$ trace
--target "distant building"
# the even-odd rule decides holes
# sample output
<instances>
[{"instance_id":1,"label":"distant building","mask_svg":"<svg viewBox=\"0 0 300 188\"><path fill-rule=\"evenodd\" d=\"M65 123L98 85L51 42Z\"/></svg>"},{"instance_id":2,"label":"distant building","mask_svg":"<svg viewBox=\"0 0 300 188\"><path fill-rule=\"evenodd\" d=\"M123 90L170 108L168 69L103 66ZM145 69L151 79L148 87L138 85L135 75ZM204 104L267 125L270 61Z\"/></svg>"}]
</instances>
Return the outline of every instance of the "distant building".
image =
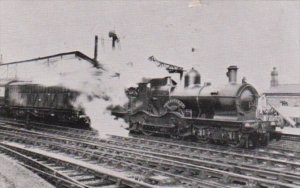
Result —
<instances>
[{"instance_id":1,"label":"distant building","mask_svg":"<svg viewBox=\"0 0 300 188\"><path fill-rule=\"evenodd\" d=\"M279 81L278 76L278 72L274 66L272 73L271 71L271 76L270 89L265 92L261 98L266 101L265 102L266 106L268 106L272 108L276 111L276 113L280 115L283 119L283 125L286 126L300 126L300 84L280 84Z\"/></svg>"},{"instance_id":2,"label":"distant building","mask_svg":"<svg viewBox=\"0 0 300 188\"><path fill-rule=\"evenodd\" d=\"M101 67L96 60L91 58L84 54L78 51L69 52L63 53L42 57L32 59L13 62L2 64L0 64L0 84L6 83L10 81L29 78L36 74L40 75L44 75L45 77L50 76L47 71L51 68L60 67L60 69L57 68L55 69L60 71L59 74L67 74L74 71L73 69L82 64L90 64L96 67ZM47 78L50 80L52 77ZM46 71L44 72L38 72L40 71Z\"/></svg>"},{"instance_id":3,"label":"distant building","mask_svg":"<svg viewBox=\"0 0 300 188\"><path fill-rule=\"evenodd\" d=\"M300 84L279 84L278 77L278 73L275 67L274 67L272 72L271 73L271 80L270 89L268 90L264 93L268 103L274 106L283 106L296 107L300 107Z\"/></svg>"}]
</instances>

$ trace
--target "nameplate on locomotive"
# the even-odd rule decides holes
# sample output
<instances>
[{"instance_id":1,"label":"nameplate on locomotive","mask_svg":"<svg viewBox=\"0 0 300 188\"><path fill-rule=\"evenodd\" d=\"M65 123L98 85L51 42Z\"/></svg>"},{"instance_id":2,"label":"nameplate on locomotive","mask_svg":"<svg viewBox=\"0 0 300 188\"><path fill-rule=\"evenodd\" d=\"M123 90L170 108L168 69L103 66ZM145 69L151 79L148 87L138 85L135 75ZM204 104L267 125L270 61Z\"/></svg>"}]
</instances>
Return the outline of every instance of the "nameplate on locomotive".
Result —
<instances>
[{"instance_id":1,"label":"nameplate on locomotive","mask_svg":"<svg viewBox=\"0 0 300 188\"><path fill-rule=\"evenodd\" d=\"M180 109L184 109L186 107L184 103L181 101L177 99L172 99L168 100L164 105L164 108L169 109L167 110L174 111Z\"/></svg>"}]
</instances>

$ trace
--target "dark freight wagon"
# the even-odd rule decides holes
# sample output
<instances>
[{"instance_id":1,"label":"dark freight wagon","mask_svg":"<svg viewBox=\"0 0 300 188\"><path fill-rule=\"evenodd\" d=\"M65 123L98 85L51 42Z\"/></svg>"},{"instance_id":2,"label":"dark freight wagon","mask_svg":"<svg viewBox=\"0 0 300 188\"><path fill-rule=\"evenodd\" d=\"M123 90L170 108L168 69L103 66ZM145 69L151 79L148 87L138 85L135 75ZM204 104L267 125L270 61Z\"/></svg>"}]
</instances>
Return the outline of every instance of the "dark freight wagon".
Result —
<instances>
[{"instance_id":1,"label":"dark freight wagon","mask_svg":"<svg viewBox=\"0 0 300 188\"><path fill-rule=\"evenodd\" d=\"M0 87L0 103L1 115L2 115L19 119L28 119L38 121L48 122L53 123L59 123L68 124L75 127L86 127L86 128L90 126L90 120L84 113L82 109L75 109L72 104L75 102L80 93L66 88L57 86L53 87L47 87L32 83L28 82L12 82L7 84Z\"/></svg>"},{"instance_id":2,"label":"dark freight wagon","mask_svg":"<svg viewBox=\"0 0 300 188\"><path fill-rule=\"evenodd\" d=\"M37 78L42 75L47 75L49 71L55 74L60 75L82 74L82 67L91 67L105 71L98 62L96 56L93 59L78 51L74 51L26 60L0 64L0 110L1 116L7 116L20 119L29 119L57 123L65 125L67 124L78 127L89 126L90 122L89 118L84 113L82 109L77 109L73 108L72 104L79 95L79 92L73 91L59 86L47 87L27 82L15 82L18 81L27 81L38 80ZM51 81L52 77L49 77L49 81Z\"/></svg>"}]
</instances>

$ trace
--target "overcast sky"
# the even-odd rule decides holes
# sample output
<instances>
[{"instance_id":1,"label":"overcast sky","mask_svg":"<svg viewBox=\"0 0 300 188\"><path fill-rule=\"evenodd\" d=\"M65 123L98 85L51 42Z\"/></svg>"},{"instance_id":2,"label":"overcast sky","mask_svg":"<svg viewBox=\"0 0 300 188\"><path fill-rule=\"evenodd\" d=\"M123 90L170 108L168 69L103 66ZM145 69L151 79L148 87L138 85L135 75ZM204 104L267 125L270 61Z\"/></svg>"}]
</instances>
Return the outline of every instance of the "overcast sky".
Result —
<instances>
[{"instance_id":1,"label":"overcast sky","mask_svg":"<svg viewBox=\"0 0 300 188\"><path fill-rule=\"evenodd\" d=\"M270 73L274 65L278 68L281 83L300 83L300 1L202 1L199 6L190 7L191 0L140 1L136 0L124 1L73 1L69 0L61 1L8 1L0 0L0 52L3 56L4 62L8 62L33 58L71 51L80 51L93 58L94 37L96 33L104 42L99 41L99 58L100 62L113 64L116 70L129 62L134 64L134 71L147 74L159 71L155 69L143 69L147 58L152 55L166 62L182 66L188 69L194 67L198 69L202 76L202 80L214 83L224 83L228 81L225 76L226 68L230 65L237 65L239 69L239 79L245 75L248 81L261 90L269 87ZM109 30L115 30L120 38L120 44L115 51L111 50L108 34Z\"/></svg>"}]
</instances>

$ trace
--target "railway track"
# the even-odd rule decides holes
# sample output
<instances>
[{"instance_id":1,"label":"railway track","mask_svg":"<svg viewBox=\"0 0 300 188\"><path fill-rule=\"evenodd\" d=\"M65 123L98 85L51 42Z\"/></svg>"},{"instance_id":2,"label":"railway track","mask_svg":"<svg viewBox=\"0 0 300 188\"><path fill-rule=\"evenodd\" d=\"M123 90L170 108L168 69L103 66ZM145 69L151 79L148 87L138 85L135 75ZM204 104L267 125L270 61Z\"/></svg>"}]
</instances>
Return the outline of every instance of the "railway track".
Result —
<instances>
[{"instance_id":1,"label":"railway track","mask_svg":"<svg viewBox=\"0 0 300 188\"><path fill-rule=\"evenodd\" d=\"M130 175L125 177L131 179L136 179L140 180L146 178L143 176L152 176L169 177L173 177L180 181L180 184L186 187L211 187L220 188L225 186L223 184L202 180L193 179L178 175L174 173L166 172L161 170L156 170L156 168L151 168L147 167L152 163L148 163L146 166L141 164L137 160L136 156L127 157L127 160L124 160L124 158L120 158L114 154L116 152L101 152L97 153L93 150L90 150L85 147L80 149L77 147L69 147L71 141L67 139L67 144L63 145L61 142L54 143L55 138L46 138L45 136L41 137L41 135L26 135L18 133L18 136L12 136L17 134L14 132L10 134L2 130L1 135L1 139L7 140L11 142L24 144L24 147L30 145L42 149L46 149L48 153L54 152L57 153L71 154L71 159L76 158L93 164L93 165L97 164L102 166L106 166L106 168L110 168L114 167L114 171L117 172L121 170L125 170L126 174L130 173ZM147 186L140 185L146 182L142 181L137 181L141 183L137 185L132 185L128 187L154 187L150 184L146 184ZM158 168L158 162L156 166ZM80 143L81 145L84 143ZM170 166L171 164L167 164ZM49 140L54 139L51 141Z\"/></svg>"},{"instance_id":2,"label":"railway track","mask_svg":"<svg viewBox=\"0 0 300 188\"><path fill-rule=\"evenodd\" d=\"M97 148L97 152L101 151L100 155L104 155L103 150L107 156L110 152L118 155L108 157L118 157L122 159L118 162L129 161L132 163L134 159L140 163L154 166L174 171L178 174L182 173L183 175L188 174L188 178L193 176L191 174L201 175L202 179L205 177L213 177L224 184L224 182L230 183L234 182L237 184L251 185L249 184L259 185L257 184L263 185L285 187L292 187L299 184L299 176L294 176L293 173L283 173L272 167L272 171L263 170L260 168L256 169L246 168L245 165L239 166L234 166L233 163L224 163L224 161L219 161L207 162L207 160L197 160L182 156L178 157L174 157L177 155L167 155L155 156L155 152L141 152L144 150L139 150L131 146L130 148L118 147L115 145L104 143L107 144L106 148L100 144L89 143L85 143L70 139L67 141L69 146L72 141L76 146L81 145L85 148L92 148L91 152L96 153L95 149ZM33 139L31 144L35 144L38 138L33 138L32 134L27 136ZM285 164L284 168L288 167L289 169L298 168L298 165L294 166L289 166ZM62 147L62 143L57 143L55 147ZM128 141L129 138L123 139L122 137L122 142ZM156 144L152 145L159 148L162 146ZM253 160L251 164L253 166L257 161ZM120 137L115 137L112 139L121 139ZM139 146L143 144L138 141ZM12 135L8 135L7 138L10 138ZM191 182L196 181L191 179L189 181ZM45 141L45 138L39 138ZM50 137L46 140L49 142ZM239 173L244 175L238 176ZM280 181L275 183L274 180ZM19 136L22 133L18 132ZM21 138L16 139L21 141ZM14 131L13 135L16 135ZM40 137L42 135L36 135ZM64 149L67 146L63 146ZM126 151L130 149L130 152ZM136 139L134 139L136 143Z\"/></svg>"},{"instance_id":3,"label":"railway track","mask_svg":"<svg viewBox=\"0 0 300 188\"><path fill-rule=\"evenodd\" d=\"M7 118L0 118L0 123L5 124L16 125L14 126L22 127L28 129L35 129L33 130L48 132L56 134L63 133L84 137L88 139L88 138L97 137L98 135L98 131L93 129L80 129L76 128L68 127L57 125L49 124L37 122L30 122L30 124L27 124L25 121L21 120L14 120Z\"/></svg>"},{"instance_id":4,"label":"railway track","mask_svg":"<svg viewBox=\"0 0 300 188\"><path fill-rule=\"evenodd\" d=\"M230 148L213 144L206 144L194 142L178 140L171 139L160 137L155 137L140 135L134 135L133 138L141 138L159 141L176 143L182 145L192 146L204 148L207 148L225 151L231 151L239 153L247 153L251 154L255 153L255 155L261 155L268 154L274 155L275 158L280 157L280 155L284 157L287 155L291 155L291 153L298 155L300 155L300 146L297 142L285 140L281 141L271 142L268 147L260 148L253 150L248 150L236 148ZM46 124L33 122L32 124L28 125L25 124L24 121L15 122L10 120L1 120L0 118L0 122L7 123L28 129L29 128L36 131L53 134L58 134L64 136L71 137L80 138L93 141L97 141L99 139L97 131L93 130L85 130L67 127Z\"/></svg>"},{"instance_id":5,"label":"railway track","mask_svg":"<svg viewBox=\"0 0 300 188\"><path fill-rule=\"evenodd\" d=\"M64 135L64 136L82 138L90 140L98 140L98 131L94 130L85 130L74 128L61 126L57 125L53 125L37 122L31 122L30 125L26 125L24 121L20 120L13 120L5 118L0 118L0 122L19 126L28 129L28 128L48 133ZM275 150L285 154L289 155L290 152L295 153L300 152L300 136L287 134L283 134L282 140L270 143L268 147L264 147L261 151L265 151L270 152L266 150ZM220 150L232 150L236 152L240 152L244 153L246 150L244 149L230 148L213 144L206 144L194 142L190 142L179 140L170 139L161 137L155 137L155 140L171 142L186 145L198 147L203 147L212 148ZM154 139L150 136L138 135L134 135L133 137L143 138L148 139ZM253 153L253 150L250 151Z\"/></svg>"},{"instance_id":6,"label":"railway track","mask_svg":"<svg viewBox=\"0 0 300 188\"><path fill-rule=\"evenodd\" d=\"M274 148L274 149L278 148L282 148L282 150L284 150L289 151L287 150L294 151L300 151L300 135L297 135L283 134L281 140L272 144L270 144L269 148Z\"/></svg>"},{"instance_id":7,"label":"railway track","mask_svg":"<svg viewBox=\"0 0 300 188\"><path fill-rule=\"evenodd\" d=\"M103 187L109 185L115 185L115 187L129 186L130 187L153 187L153 186L127 178L120 173L115 172L108 169L102 169L97 166L97 168L93 165L86 163L82 161L57 154L52 154L31 148L25 147L23 145L11 143L0 143L0 151L5 153L10 156L12 156L20 161L24 162L24 166L34 171L43 176L46 176L46 179L51 179L51 181L55 182L56 187L67 187L90 188Z\"/></svg>"},{"instance_id":8,"label":"railway track","mask_svg":"<svg viewBox=\"0 0 300 188\"><path fill-rule=\"evenodd\" d=\"M300 147L297 143L284 141L283 142L279 141L275 141L270 143L267 147L261 147L253 149L233 148L228 147L221 145L212 144L206 143L207 144L190 141L182 140L176 140L168 138L158 137L147 136L138 134L135 134L130 136L132 138L143 139L153 141L157 141L169 143L174 144L182 145L190 147L195 147L212 149L224 151L228 151L238 153L248 154L263 155L261 156L270 155L274 158L286 157L288 155L300 156ZM114 135L111 136L114 137Z\"/></svg>"},{"instance_id":9,"label":"railway track","mask_svg":"<svg viewBox=\"0 0 300 188\"><path fill-rule=\"evenodd\" d=\"M230 163L237 158L241 162L249 162L255 164L266 164L271 166L278 164L286 164L290 163L288 166L295 169L300 167L296 161L300 162L300 152L293 152L289 151L287 154L286 150L260 149L255 150L233 149L227 149L227 150L223 147L219 147L219 149L213 148L189 146L170 142L162 141L158 141L153 139L135 138L119 137L121 136L109 135L113 138L106 142L115 142L118 144L126 146L130 148L137 148L149 151L150 150L154 152L163 152L170 155L178 156L182 156L190 158L203 158L202 156L203 154L209 156L209 158L204 158L207 160L222 160L222 157L225 161L224 162Z\"/></svg>"},{"instance_id":10,"label":"railway track","mask_svg":"<svg viewBox=\"0 0 300 188\"><path fill-rule=\"evenodd\" d=\"M282 137L283 140L293 141L300 142L300 135L295 135L287 134L283 134Z\"/></svg>"},{"instance_id":11,"label":"railway track","mask_svg":"<svg viewBox=\"0 0 300 188\"><path fill-rule=\"evenodd\" d=\"M201 144L193 142L188 142L180 141L182 142L177 142L171 139L157 138L141 136L142 137L132 137L132 138L110 135L114 140L100 139L99 137L78 133L78 129L76 132L70 131L59 131L51 129L41 127L37 126L32 129L35 129L30 131L35 131L40 134L49 134L56 135L58 134L70 138L74 138L78 139L87 140L96 144L106 143L119 145L132 144L127 147L131 147L135 148L140 146L136 146L136 142L142 143L144 144L140 148L144 149L146 143L153 148L152 144L156 147L155 149L159 148L158 145L173 148L171 147L186 149L197 150L201 153L202 152L209 152L215 155L218 154L222 157L226 155L242 155L246 156L246 159L254 155L257 157L268 157L278 159L287 159L287 156L289 161L294 161L300 159L300 151L289 150L285 148L278 148L274 147L268 148L261 148L253 150L241 149L235 148L231 148L209 144ZM20 126L19 124L16 125Z\"/></svg>"}]
</instances>

